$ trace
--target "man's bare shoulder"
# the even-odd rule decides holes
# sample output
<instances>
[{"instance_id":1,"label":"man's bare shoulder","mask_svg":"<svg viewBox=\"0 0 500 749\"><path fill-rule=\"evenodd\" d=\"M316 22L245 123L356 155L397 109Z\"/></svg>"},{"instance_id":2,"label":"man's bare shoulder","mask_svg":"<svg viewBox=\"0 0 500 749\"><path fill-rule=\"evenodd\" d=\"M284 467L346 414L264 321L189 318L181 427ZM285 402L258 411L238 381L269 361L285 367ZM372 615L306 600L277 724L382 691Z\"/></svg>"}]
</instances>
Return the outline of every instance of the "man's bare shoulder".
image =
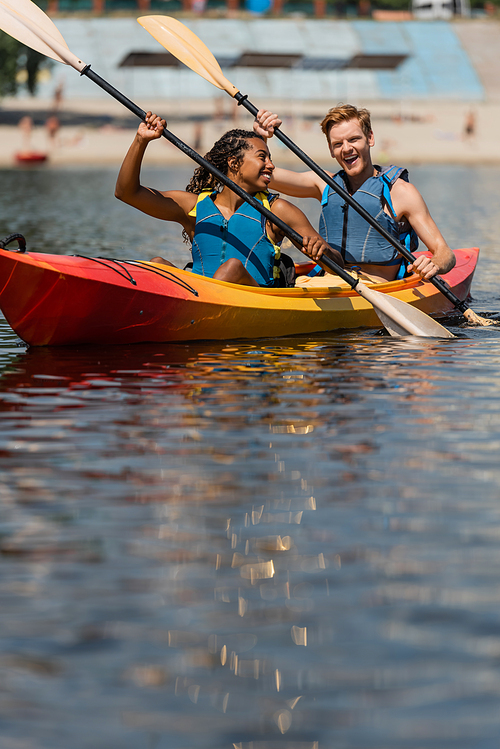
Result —
<instances>
[{"instance_id":1,"label":"man's bare shoulder","mask_svg":"<svg viewBox=\"0 0 500 749\"><path fill-rule=\"evenodd\" d=\"M414 210L422 205L424 202L423 198L417 188L412 183L404 181L403 179L398 179L391 188L391 196L394 208L397 215L406 214L413 209Z\"/></svg>"},{"instance_id":2,"label":"man's bare shoulder","mask_svg":"<svg viewBox=\"0 0 500 749\"><path fill-rule=\"evenodd\" d=\"M415 185L402 179L397 179L391 189L391 195L398 195L411 197L416 196L420 196L419 192Z\"/></svg>"}]
</instances>

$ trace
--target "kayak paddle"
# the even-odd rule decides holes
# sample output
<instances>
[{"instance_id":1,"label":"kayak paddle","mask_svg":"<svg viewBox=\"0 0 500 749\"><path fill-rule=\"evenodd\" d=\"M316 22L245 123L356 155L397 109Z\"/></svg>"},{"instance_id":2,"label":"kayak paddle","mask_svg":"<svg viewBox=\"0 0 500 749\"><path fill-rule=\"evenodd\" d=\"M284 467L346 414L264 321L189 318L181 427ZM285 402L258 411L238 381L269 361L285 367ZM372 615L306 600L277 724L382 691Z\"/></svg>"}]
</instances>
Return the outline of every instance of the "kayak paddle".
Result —
<instances>
[{"instance_id":1,"label":"kayak paddle","mask_svg":"<svg viewBox=\"0 0 500 749\"><path fill-rule=\"evenodd\" d=\"M254 116L258 113L258 109L225 77L215 57L202 41L188 28L177 19L167 16L144 16L137 19L140 24L166 49L188 67L218 88L225 91ZM333 189L399 252L411 263L416 259L409 250L390 234L356 201L286 135L279 128L275 128L274 134L282 142L328 185ZM465 301L461 301L440 277L436 276L429 280L466 318L470 324L478 326L487 326L498 324L494 321L480 316L468 307Z\"/></svg>"},{"instance_id":2,"label":"kayak paddle","mask_svg":"<svg viewBox=\"0 0 500 749\"><path fill-rule=\"evenodd\" d=\"M59 31L42 10L30 0L0 0L0 28L22 43L55 60L69 65L98 85L141 119L145 120L146 114L143 110L98 75L84 62L71 52ZM369 288L351 275L329 258L322 257L321 262L344 280L358 293L373 306L376 313L390 334L394 336L414 335L426 337L453 338L453 334L420 310L400 300ZM302 246L302 237L277 216L267 209L254 197L250 195L173 134L166 127L163 132L164 137L198 164L206 169L236 194L251 205L288 236L295 245Z\"/></svg>"}]
</instances>

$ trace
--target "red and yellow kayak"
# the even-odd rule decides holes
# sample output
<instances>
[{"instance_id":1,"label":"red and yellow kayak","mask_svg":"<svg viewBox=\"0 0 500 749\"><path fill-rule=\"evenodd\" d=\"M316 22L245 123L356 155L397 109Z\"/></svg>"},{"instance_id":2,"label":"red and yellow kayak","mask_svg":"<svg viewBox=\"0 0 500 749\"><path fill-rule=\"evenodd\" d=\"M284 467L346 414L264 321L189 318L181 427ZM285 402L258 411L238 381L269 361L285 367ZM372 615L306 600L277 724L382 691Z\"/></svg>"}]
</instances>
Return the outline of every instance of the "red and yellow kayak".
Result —
<instances>
[{"instance_id":1,"label":"red and yellow kayak","mask_svg":"<svg viewBox=\"0 0 500 749\"><path fill-rule=\"evenodd\" d=\"M327 276L330 286L310 288L269 289L239 286L199 276L180 269L148 262L0 250L0 308L11 327L22 340L33 346L85 344L117 344L274 337L327 332L347 328L380 327L380 322L371 305L334 276ZM440 316L454 309L449 301L431 284L414 275L403 280L371 285L374 289L398 298L433 316ZM457 265L444 278L461 301L467 298L478 258L479 249L456 249ZM298 266L299 273L305 273L308 263Z\"/></svg>"}]
</instances>

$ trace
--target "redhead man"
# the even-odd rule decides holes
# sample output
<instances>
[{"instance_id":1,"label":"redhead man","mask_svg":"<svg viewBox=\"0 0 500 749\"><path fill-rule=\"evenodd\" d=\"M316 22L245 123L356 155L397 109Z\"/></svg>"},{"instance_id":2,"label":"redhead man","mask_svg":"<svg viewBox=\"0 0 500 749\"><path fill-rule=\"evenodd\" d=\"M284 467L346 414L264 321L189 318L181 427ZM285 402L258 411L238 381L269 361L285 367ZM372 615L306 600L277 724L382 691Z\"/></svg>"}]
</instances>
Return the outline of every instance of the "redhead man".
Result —
<instances>
[{"instance_id":1,"label":"redhead man","mask_svg":"<svg viewBox=\"0 0 500 749\"><path fill-rule=\"evenodd\" d=\"M372 163L371 152L374 140L369 111L343 104L330 109L320 124L326 137L331 155L339 164L341 171L329 175L373 216L391 235L405 243L409 249L415 249L419 238L430 252L432 257L420 256L406 268L406 263L390 243L386 240L313 171L299 173L276 167L269 187L284 194L300 198L316 198L322 204L319 233L330 245L342 253L347 267L360 267L363 276L377 281L392 280L411 272L416 272L426 279L449 272L455 265L455 257L435 223L420 193L408 180L407 169L393 166L384 169ZM265 110L259 110L254 125L254 132L270 139L281 122L277 115Z\"/></svg>"}]
</instances>

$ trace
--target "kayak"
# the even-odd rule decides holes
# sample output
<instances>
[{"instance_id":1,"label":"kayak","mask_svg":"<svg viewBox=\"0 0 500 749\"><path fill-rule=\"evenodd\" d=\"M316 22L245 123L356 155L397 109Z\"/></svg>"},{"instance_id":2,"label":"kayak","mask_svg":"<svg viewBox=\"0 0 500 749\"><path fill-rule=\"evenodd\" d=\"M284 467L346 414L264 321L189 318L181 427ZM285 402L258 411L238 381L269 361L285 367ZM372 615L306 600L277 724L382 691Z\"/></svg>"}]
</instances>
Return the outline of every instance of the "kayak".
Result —
<instances>
[{"instance_id":1,"label":"kayak","mask_svg":"<svg viewBox=\"0 0 500 749\"><path fill-rule=\"evenodd\" d=\"M19 152L15 154L15 161L20 164L30 164L43 163L48 159L47 154L33 151L27 152Z\"/></svg>"},{"instance_id":2,"label":"kayak","mask_svg":"<svg viewBox=\"0 0 500 749\"><path fill-rule=\"evenodd\" d=\"M380 321L370 304L337 277L327 275L323 287L264 288L236 285L204 277L174 267L137 260L47 254L0 249L0 308L15 333L30 346L89 344L118 344L207 340L251 339L327 332L352 328L381 328ZM413 275L405 279L366 286L400 299L435 317L448 313L454 306L431 284ZM443 277L461 301L468 297L479 252L477 248L455 250L457 261L454 269ZM297 264L298 274L307 272L313 263Z\"/></svg>"}]
</instances>

